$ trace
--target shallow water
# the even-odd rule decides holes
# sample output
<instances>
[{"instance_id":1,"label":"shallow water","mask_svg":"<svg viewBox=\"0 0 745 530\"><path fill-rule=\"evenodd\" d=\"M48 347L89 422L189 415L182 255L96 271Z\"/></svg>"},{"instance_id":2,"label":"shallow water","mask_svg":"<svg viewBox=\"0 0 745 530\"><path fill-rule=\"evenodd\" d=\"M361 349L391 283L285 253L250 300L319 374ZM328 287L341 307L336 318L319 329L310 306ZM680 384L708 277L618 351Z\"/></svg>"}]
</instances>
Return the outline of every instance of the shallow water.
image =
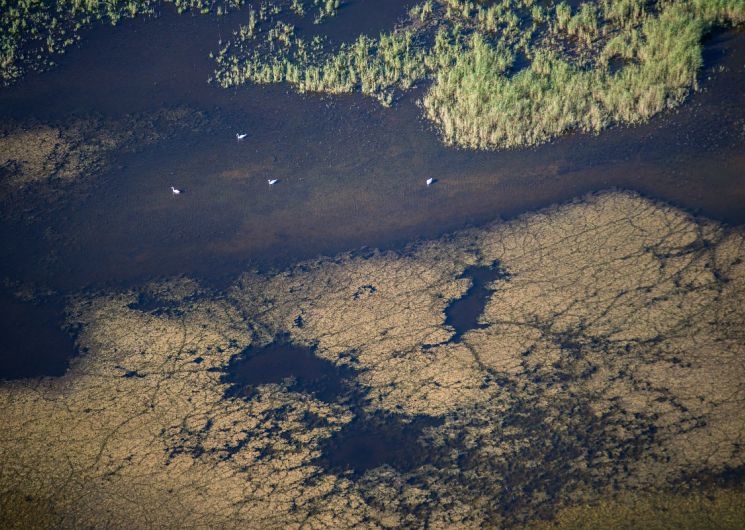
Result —
<instances>
[{"instance_id":1,"label":"shallow water","mask_svg":"<svg viewBox=\"0 0 745 530\"><path fill-rule=\"evenodd\" d=\"M224 371L223 382L231 384L227 396L251 397L257 385L266 384L280 384L292 379L289 390L312 393L318 399L328 402L337 401L346 391L345 380L355 374L351 368L338 367L330 362L315 356L313 348L294 344L283 338L279 339L261 348L250 347L232 359Z\"/></svg>"},{"instance_id":2,"label":"shallow water","mask_svg":"<svg viewBox=\"0 0 745 530\"><path fill-rule=\"evenodd\" d=\"M241 13L220 21L219 30L214 18L164 13L157 19L129 21L118 27L92 29L80 47L67 53L57 68L0 91L0 119L64 122L75 116L97 115L114 119L125 114L185 105L207 114L211 126L136 153L118 157L111 169L82 185L68 189L53 209L28 199L27 215L6 217L0 227L3 244L0 272L3 276L65 290L94 285L135 282L155 276L184 274L227 279L249 266L281 266L299 259L367 246L393 247L416 238L436 236L451 230L517 214L592 191L612 187L628 188L733 224L745 223L745 155L741 149L745 134L745 32L716 34L707 45L708 68L701 93L695 94L681 109L665 114L640 127L614 129L597 136L575 134L534 149L483 154L444 147L415 104L418 94L410 94L390 110L360 96L325 97L294 94L287 86L248 87L228 91L206 83L213 65L207 55L241 18ZM327 31L341 35L356 23L341 14L326 25ZM398 18L381 9L381 29ZM365 11L352 3L347 11L361 18ZM168 190L174 184L186 192L175 198ZM235 142L235 131L249 132L245 141ZM437 183L427 189L424 180L435 177ZM280 179L271 189L266 178Z\"/></svg>"},{"instance_id":3,"label":"shallow water","mask_svg":"<svg viewBox=\"0 0 745 530\"><path fill-rule=\"evenodd\" d=\"M458 150L443 146L415 103L422 89L405 97L389 110L359 95L332 97L294 94L287 86L248 87L227 91L206 82L214 66L208 56L246 14L240 12L220 20L165 11L160 18L130 21L115 28L95 28L51 70L0 90L0 120L64 124L76 117L97 116L115 120L129 114L185 106L205 113L209 126L133 153L116 156L109 169L63 191L52 205L30 193L5 198L0 219L0 278L57 292L58 297L87 287L124 286L161 276L190 275L216 285L224 284L249 267L276 268L301 259L369 246L388 248L502 217L506 218L595 190L612 187L629 188L735 225L745 223L745 91L745 32L718 33L707 43L703 91L692 96L681 109L665 114L640 127L618 127L597 136L574 134L534 149L487 153ZM31 307L2 294L4 348L2 378L62 374L75 350L72 340L59 329L63 306ZM388 1L383 8L369 9L369 0L349 3L338 16L320 27L336 42L352 39L361 30L374 34L392 25L404 13L407 3ZM464 330L475 326L485 298L461 322ZM185 190L181 196L171 196L171 184ZM349 440L376 438L369 433L356 437L352 429ZM249 133L245 141L234 141L237 131ZM423 184L430 176L437 180L430 188ZM316 362L305 358L309 372ZM270 189L267 178L280 180Z\"/></svg>"}]
</instances>

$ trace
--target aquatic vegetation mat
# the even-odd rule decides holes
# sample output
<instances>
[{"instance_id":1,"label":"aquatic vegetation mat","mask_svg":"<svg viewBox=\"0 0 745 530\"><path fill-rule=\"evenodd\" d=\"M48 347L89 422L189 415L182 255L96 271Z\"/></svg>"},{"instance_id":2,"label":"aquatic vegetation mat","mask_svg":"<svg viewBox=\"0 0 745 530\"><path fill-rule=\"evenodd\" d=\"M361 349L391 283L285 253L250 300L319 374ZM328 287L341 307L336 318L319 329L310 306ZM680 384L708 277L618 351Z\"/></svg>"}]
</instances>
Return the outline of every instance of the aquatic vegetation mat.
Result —
<instances>
[{"instance_id":1,"label":"aquatic vegetation mat","mask_svg":"<svg viewBox=\"0 0 745 530\"><path fill-rule=\"evenodd\" d=\"M204 113L183 107L129 115L116 119L105 119L95 116L74 119L62 124L46 124L34 122L3 123L0 127L0 192L12 192L28 189L38 192L49 191L49 184L63 186L104 171L108 166L111 155L133 152L161 141L205 127L209 123Z\"/></svg>"},{"instance_id":2,"label":"aquatic vegetation mat","mask_svg":"<svg viewBox=\"0 0 745 530\"><path fill-rule=\"evenodd\" d=\"M214 12L220 15L243 4L245 0L129 0L125 2L103 2L95 0L56 0L48 2L34 1L0 0L0 84L7 84L16 80L30 71L43 69L53 65L55 56L64 53L66 49L81 39L81 33L95 23L108 23L114 25L125 19L141 15L156 15L163 4L173 5L180 13L185 11L206 13Z\"/></svg>"},{"instance_id":3,"label":"aquatic vegetation mat","mask_svg":"<svg viewBox=\"0 0 745 530\"><path fill-rule=\"evenodd\" d=\"M418 244L400 252L370 252L304 262L275 274L244 273L226 292L211 291L188 279L154 282L139 289L81 294L68 308L69 325L76 325L81 352L63 377L5 382L0 385L0 522L3 527L124 527L351 528L519 526L549 520L568 528L581 519L614 524L634 504L639 522L693 509L714 520L742 523L745 419L745 234L628 193L606 193L516 219ZM475 297L478 317L446 322L469 295Z\"/></svg>"},{"instance_id":4,"label":"aquatic vegetation mat","mask_svg":"<svg viewBox=\"0 0 745 530\"><path fill-rule=\"evenodd\" d=\"M82 33L95 24L107 23L113 25L138 16L157 16L163 8L173 7L180 13L222 16L247 4L247 0L128 0L124 2L89 0L20 1L14 0L0 0L0 86L14 82L29 72L42 70L55 64L55 58L64 53L72 45L80 41ZM340 4L340 0L293 0L280 2L300 14L312 13L317 22L334 15ZM258 9L262 17L276 13L278 8L274 3L263 1Z\"/></svg>"}]
</instances>

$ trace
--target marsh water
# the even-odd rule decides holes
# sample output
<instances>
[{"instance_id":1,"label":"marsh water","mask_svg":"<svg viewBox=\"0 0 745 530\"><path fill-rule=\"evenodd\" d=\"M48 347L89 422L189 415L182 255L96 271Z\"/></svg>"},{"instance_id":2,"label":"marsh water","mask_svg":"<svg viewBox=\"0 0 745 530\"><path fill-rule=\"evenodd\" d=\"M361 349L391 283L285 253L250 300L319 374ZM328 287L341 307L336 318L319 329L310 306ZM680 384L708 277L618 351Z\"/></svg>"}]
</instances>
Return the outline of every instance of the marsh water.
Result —
<instances>
[{"instance_id":1,"label":"marsh water","mask_svg":"<svg viewBox=\"0 0 745 530\"><path fill-rule=\"evenodd\" d=\"M214 65L207 55L245 18L245 11L222 18L176 14L165 9L158 18L127 21L116 27L93 28L84 35L83 43L60 58L58 67L0 90L0 120L64 125L75 118L98 117L114 121L131 114L185 106L205 114L207 126L132 153L114 156L107 170L60 189L54 201L35 198L32 190L2 198L0 276L7 287L1 297L3 350L0 378L61 375L74 348L68 331L60 331L65 297L82 289L132 285L163 276L188 275L219 288L247 268L270 270L304 259L367 247L395 248L413 240L516 215L591 192L614 187L633 190L731 224L745 224L745 33L738 31L719 32L707 39L702 88L681 107L638 127L618 127L597 135L573 134L534 149L477 153L444 146L416 105L422 86L387 109L360 95L338 96L298 95L285 85L225 90L207 82ZM402 448L418 438L425 424L394 424L385 418L359 418L326 449L321 462L330 469L351 469L355 474L388 461L400 466L413 465L421 455ZM246 353L247 363L231 367L241 394L252 385L294 377L298 386L334 399L345 392L344 376L312 356L312 351L286 344L267 351ZM336 42L352 40L361 30L373 34L390 27L406 11L407 2L360 0L347 2L341 13L321 28ZM474 328L498 269L473 270L473 294L447 313L455 330ZM44 307L11 297L16 285L52 293ZM178 197L169 193L172 185L184 190ZM424 186L429 177L436 179L434 186ZM249 135L238 143L236 132Z\"/></svg>"},{"instance_id":2,"label":"marsh water","mask_svg":"<svg viewBox=\"0 0 745 530\"><path fill-rule=\"evenodd\" d=\"M257 390L257 385L290 383L286 388L292 392L308 392L321 401L332 403L344 402L355 414L353 421L343 427L337 435L323 444L316 463L332 472L360 475L365 471L386 464L401 471L410 470L424 463L428 453L418 442L424 428L437 424L438 420L422 416L406 422L397 415L379 412L369 413L363 409L366 398L365 392L357 388L348 380L357 372L349 366L340 367L331 362L313 355L315 348L291 343L287 337L277 337L274 341L262 347L249 347L232 358L224 370L222 381L229 384L226 395L230 397L251 398ZM310 428L324 424L324 420L307 411L303 420Z\"/></svg>"},{"instance_id":3,"label":"marsh water","mask_svg":"<svg viewBox=\"0 0 745 530\"><path fill-rule=\"evenodd\" d=\"M349 381L359 372L350 365L337 365L314 354L316 346L306 346L292 343L288 335L281 335L268 344L260 347L250 346L232 358L223 371L222 381L229 385L226 396L230 397L251 398L256 393L258 385L289 383L286 388L292 392L307 392L325 403L344 402L356 415L336 436L324 443L316 463L332 472L358 475L385 464L403 472L416 468L434 457L419 441L425 428L439 424L436 418L420 416L407 421L395 414L365 411L364 405L368 398L365 391ZM464 295L451 302L445 310L446 324L453 332L447 343L457 343L467 331L480 328L479 320L490 295L494 291L493 282L500 280L509 280L509 273L495 263L490 266L476 266L467 268L461 276L472 283ZM153 311L162 311L158 303L145 303L143 307ZM310 427L321 419L305 418ZM302 327L302 318L298 317L294 325ZM201 363L203 357L197 357L194 362ZM374 292L375 287L363 285ZM354 359L354 355L350 353L347 358Z\"/></svg>"},{"instance_id":4,"label":"marsh water","mask_svg":"<svg viewBox=\"0 0 745 530\"><path fill-rule=\"evenodd\" d=\"M287 387L292 391L309 392L322 401L331 402L339 400L346 393L345 380L355 374L353 369L346 367L339 367L335 364L314 355L314 348L306 347L289 342L287 338L280 337L272 343L260 348L250 346L240 354L234 357L226 368L223 381L231 385L227 395L246 397L253 395L257 385L274 383L278 384L290 379L294 382Z\"/></svg>"},{"instance_id":5,"label":"marsh water","mask_svg":"<svg viewBox=\"0 0 745 530\"><path fill-rule=\"evenodd\" d=\"M92 28L79 47L62 56L59 66L0 90L0 119L58 123L93 115L114 119L132 113L187 106L207 114L209 126L115 160L110 169L65 192L53 206L26 201L28 212L2 221L2 276L64 290L178 274L229 279L249 265L271 267L310 257L367 246L386 247L503 217L509 217L595 190L616 187L633 190L733 224L744 223L745 113L745 32L718 33L708 40L701 92L692 96L679 110L665 113L644 126L615 128L597 136L574 134L535 149L477 153L443 146L415 103L420 93L410 93L389 110L362 96L297 95L286 85L225 90L207 82L214 66L208 55L246 15L242 13L218 21L209 17L180 15L165 10L159 18L128 21L116 27ZM385 9L364 10L360 0L326 24L324 31L347 41L367 23L372 33L392 24L406 9L401 2L388 2ZM171 184L185 190L178 198L169 194ZM249 133L245 140L236 142L235 132ZM438 181L428 189L423 182L431 176ZM3 209L17 209L15 196ZM364 18L370 10L381 20ZM267 178L280 179L269 188Z\"/></svg>"},{"instance_id":6,"label":"marsh water","mask_svg":"<svg viewBox=\"0 0 745 530\"><path fill-rule=\"evenodd\" d=\"M476 266L467 268L461 277L471 279L471 286L463 296L449 304L445 311L445 325L453 327L454 333L448 342L458 342L467 331L482 328L479 319L490 296L494 291L492 283L498 280L509 280L509 273L500 267L498 262L488 266Z\"/></svg>"}]
</instances>

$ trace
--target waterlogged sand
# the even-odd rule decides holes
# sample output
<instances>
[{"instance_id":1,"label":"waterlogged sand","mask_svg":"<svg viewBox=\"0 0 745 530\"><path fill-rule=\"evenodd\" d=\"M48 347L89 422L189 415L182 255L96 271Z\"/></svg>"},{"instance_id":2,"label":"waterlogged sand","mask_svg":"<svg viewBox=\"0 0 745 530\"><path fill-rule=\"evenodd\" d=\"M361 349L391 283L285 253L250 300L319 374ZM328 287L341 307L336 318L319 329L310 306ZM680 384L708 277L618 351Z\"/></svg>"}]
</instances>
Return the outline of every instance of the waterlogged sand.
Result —
<instances>
[{"instance_id":1,"label":"waterlogged sand","mask_svg":"<svg viewBox=\"0 0 745 530\"><path fill-rule=\"evenodd\" d=\"M155 527L322 528L425 526L436 528L512 526L560 514L561 522L591 514L572 507L623 496L620 504L594 510L592 517L618 517L630 496L656 491L650 517L667 517L654 506L680 507L679 497L664 502L666 494L745 463L745 235L628 193L607 193L517 219L414 246L405 252L349 255L303 263L276 275L245 274L225 293L212 292L187 279L146 285L139 291L84 294L70 305L69 322L80 325L79 343L83 351L63 378L4 382L0 387L0 522L3 527ZM290 390L293 381L263 385L241 397L224 398L223 370L231 357L250 345L261 346L282 333L330 362L355 368L352 384L361 401L322 402L315 395ZM404 421L423 415L437 418L410 444L420 444L428 464L403 473L386 465L358 475L328 472L318 463L326 441L361 413L394 413ZM445 326L445 307L467 291L470 280L458 278L468 266L493 264L497 260L511 277L495 281L478 328L451 342L453 330ZM736 490L719 493L727 517L738 525L745 519L743 494Z\"/></svg>"}]
</instances>

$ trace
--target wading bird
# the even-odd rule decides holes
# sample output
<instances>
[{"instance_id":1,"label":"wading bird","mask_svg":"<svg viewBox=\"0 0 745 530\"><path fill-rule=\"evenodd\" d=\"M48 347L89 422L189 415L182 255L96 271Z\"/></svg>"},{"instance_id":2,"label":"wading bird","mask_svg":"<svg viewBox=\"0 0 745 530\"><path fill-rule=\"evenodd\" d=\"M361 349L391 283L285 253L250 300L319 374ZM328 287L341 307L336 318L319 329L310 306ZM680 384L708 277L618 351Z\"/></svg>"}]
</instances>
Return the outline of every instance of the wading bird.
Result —
<instances>
[{"instance_id":1,"label":"wading bird","mask_svg":"<svg viewBox=\"0 0 745 530\"><path fill-rule=\"evenodd\" d=\"M279 179L268 179L267 181L270 186L272 186L279 181L277 180Z\"/></svg>"},{"instance_id":2,"label":"wading bird","mask_svg":"<svg viewBox=\"0 0 745 530\"><path fill-rule=\"evenodd\" d=\"M236 135L236 139L239 141L243 139L247 136L247 133L237 133Z\"/></svg>"},{"instance_id":3,"label":"wading bird","mask_svg":"<svg viewBox=\"0 0 745 530\"><path fill-rule=\"evenodd\" d=\"M178 189L172 186L171 187L172 194L177 195L181 193L181 190Z\"/></svg>"},{"instance_id":4,"label":"wading bird","mask_svg":"<svg viewBox=\"0 0 745 530\"><path fill-rule=\"evenodd\" d=\"M426 181L426 185L429 186L434 183L434 179L432 178L428 178Z\"/></svg>"}]
</instances>

